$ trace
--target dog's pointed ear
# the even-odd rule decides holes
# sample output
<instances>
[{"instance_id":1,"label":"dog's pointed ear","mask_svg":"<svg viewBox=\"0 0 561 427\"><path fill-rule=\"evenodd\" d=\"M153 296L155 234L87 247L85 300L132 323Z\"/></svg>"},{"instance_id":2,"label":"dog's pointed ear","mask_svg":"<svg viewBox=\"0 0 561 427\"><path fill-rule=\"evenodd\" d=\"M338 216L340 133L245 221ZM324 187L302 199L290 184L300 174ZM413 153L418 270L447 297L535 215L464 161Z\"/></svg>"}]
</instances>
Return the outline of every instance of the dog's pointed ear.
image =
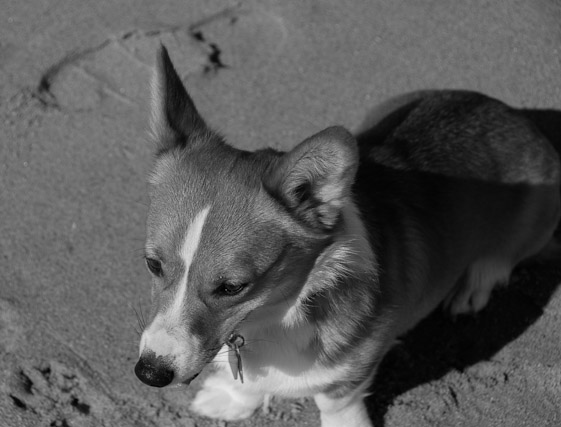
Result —
<instances>
[{"instance_id":1,"label":"dog's pointed ear","mask_svg":"<svg viewBox=\"0 0 561 427\"><path fill-rule=\"evenodd\" d=\"M305 140L291 151L285 154L271 167L264 181L265 186L273 196L282 201L288 209L312 227L327 230L331 229L336 225L343 207L351 195L351 188L355 178L359 160L357 143L354 137L344 127L330 127Z\"/></svg>"},{"instance_id":2,"label":"dog's pointed ear","mask_svg":"<svg viewBox=\"0 0 561 427\"><path fill-rule=\"evenodd\" d=\"M185 145L192 134L207 130L206 124L198 112L191 98L187 92L178 74L175 69L165 46L161 45L158 52L156 66L154 72L151 91L152 99L152 110L150 127L152 135L156 142L160 152L178 146Z\"/></svg>"}]
</instances>

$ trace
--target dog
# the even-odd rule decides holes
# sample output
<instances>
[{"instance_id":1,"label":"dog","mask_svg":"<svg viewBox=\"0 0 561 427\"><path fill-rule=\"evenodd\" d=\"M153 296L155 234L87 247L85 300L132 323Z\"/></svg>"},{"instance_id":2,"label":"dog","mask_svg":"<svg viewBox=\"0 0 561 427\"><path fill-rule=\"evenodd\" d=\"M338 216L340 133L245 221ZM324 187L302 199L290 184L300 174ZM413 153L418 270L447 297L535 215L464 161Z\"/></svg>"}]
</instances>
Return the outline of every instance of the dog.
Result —
<instances>
[{"instance_id":1,"label":"dog","mask_svg":"<svg viewBox=\"0 0 561 427\"><path fill-rule=\"evenodd\" d=\"M155 387L189 383L209 364L216 370L205 379L190 408L199 415L227 420L247 419L271 394L290 398L314 395L323 427L372 426L363 399L384 355L398 337L441 304L454 315L477 312L486 306L494 286L506 284L515 265L536 254L550 242L560 219L560 165L558 151L525 114L483 94L464 91L419 92L398 98L374 112L356 136L341 126L329 127L283 153L271 149L249 152L231 147L205 123L176 72L165 47L161 45L153 78L151 133L157 150L149 183L150 206L147 219L146 264L152 276L152 304L150 321L142 333L135 373L142 382Z\"/></svg>"}]
</instances>

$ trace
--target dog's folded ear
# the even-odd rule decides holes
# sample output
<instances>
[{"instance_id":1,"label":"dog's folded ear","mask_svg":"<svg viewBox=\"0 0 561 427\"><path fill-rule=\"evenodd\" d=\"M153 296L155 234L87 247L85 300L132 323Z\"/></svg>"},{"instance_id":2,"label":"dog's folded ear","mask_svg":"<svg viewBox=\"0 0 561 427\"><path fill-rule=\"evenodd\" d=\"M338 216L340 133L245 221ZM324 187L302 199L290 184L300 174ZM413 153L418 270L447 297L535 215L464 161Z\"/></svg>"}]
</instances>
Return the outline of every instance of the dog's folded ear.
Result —
<instances>
[{"instance_id":1,"label":"dog's folded ear","mask_svg":"<svg viewBox=\"0 0 561 427\"><path fill-rule=\"evenodd\" d=\"M166 48L161 44L157 57L157 61L153 78L151 91L152 99L152 112L150 126L152 135L160 151L164 151L174 147L187 144L190 136L195 133L207 130L206 124L198 112L191 98L187 92L181 80L172 63Z\"/></svg>"},{"instance_id":2,"label":"dog's folded ear","mask_svg":"<svg viewBox=\"0 0 561 427\"><path fill-rule=\"evenodd\" d=\"M264 185L273 196L281 201L287 208L311 227L329 230L333 228L336 224L342 208L350 196L358 165L358 150L357 143L352 134L342 127L337 126L328 128L308 138L292 150L281 157L273 164L264 180Z\"/></svg>"}]
</instances>

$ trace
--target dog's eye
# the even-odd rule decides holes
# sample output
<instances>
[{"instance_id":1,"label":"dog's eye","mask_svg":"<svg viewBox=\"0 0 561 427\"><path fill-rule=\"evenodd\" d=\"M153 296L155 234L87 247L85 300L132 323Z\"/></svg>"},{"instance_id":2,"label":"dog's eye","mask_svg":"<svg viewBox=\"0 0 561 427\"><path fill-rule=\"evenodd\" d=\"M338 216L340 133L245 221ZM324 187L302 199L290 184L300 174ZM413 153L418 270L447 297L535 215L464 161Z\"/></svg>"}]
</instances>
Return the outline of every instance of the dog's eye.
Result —
<instances>
[{"instance_id":1,"label":"dog's eye","mask_svg":"<svg viewBox=\"0 0 561 427\"><path fill-rule=\"evenodd\" d=\"M159 260L152 258L146 258L146 264L151 273L159 277L163 274L161 262Z\"/></svg>"},{"instance_id":2,"label":"dog's eye","mask_svg":"<svg viewBox=\"0 0 561 427\"><path fill-rule=\"evenodd\" d=\"M221 284L219 288L219 292L224 295L235 295L242 291L246 285L246 284L242 283L230 282L225 282Z\"/></svg>"}]
</instances>

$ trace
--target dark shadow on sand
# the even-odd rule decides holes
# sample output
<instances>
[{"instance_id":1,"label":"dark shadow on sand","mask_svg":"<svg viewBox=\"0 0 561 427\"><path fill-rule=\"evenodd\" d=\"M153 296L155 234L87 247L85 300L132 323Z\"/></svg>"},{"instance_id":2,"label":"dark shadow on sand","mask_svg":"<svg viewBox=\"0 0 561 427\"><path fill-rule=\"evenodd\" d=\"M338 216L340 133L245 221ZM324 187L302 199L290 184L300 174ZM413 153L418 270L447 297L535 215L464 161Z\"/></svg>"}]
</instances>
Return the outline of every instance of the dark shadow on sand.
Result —
<instances>
[{"instance_id":1,"label":"dark shadow on sand","mask_svg":"<svg viewBox=\"0 0 561 427\"><path fill-rule=\"evenodd\" d=\"M383 360L373 384L368 391L372 393L366 400L370 415L376 427L384 426L384 417L396 397L418 386L441 378L452 370L462 371L478 362L489 359L506 345L521 335L530 326L539 319L554 292L561 283L561 260L533 261L517 268L508 287L496 289L487 307L475 316L461 316L454 320L439 308L405 336L400 344L393 348Z\"/></svg>"}]
</instances>

